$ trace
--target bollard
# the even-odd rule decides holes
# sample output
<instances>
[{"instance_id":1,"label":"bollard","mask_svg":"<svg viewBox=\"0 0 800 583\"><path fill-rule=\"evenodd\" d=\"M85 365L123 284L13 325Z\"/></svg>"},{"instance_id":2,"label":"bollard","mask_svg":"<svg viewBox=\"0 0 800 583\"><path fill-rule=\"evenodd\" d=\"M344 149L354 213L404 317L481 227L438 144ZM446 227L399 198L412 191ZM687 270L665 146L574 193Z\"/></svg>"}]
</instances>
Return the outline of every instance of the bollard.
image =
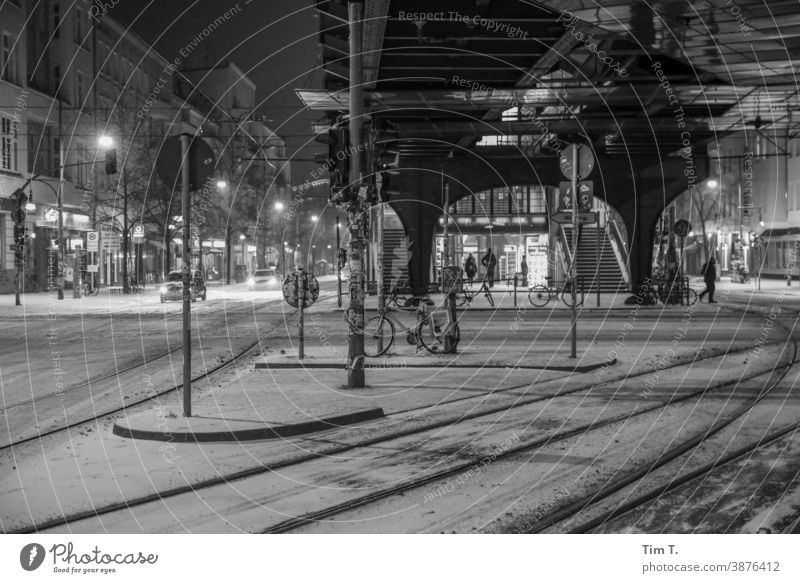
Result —
<instances>
[{"instance_id":1,"label":"bollard","mask_svg":"<svg viewBox=\"0 0 800 583\"><path fill-rule=\"evenodd\" d=\"M518 277L515 273L514 278L514 303L514 307L517 307L517 293Z\"/></svg>"},{"instance_id":2,"label":"bollard","mask_svg":"<svg viewBox=\"0 0 800 583\"><path fill-rule=\"evenodd\" d=\"M456 353L456 351L458 340L455 333L455 327L457 320L455 295L454 291L447 294L446 303L446 308L448 316L448 326L445 335L444 349L445 353L451 354Z\"/></svg>"},{"instance_id":3,"label":"bollard","mask_svg":"<svg viewBox=\"0 0 800 583\"><path fill-rule=\"evenodd\" d=\"M443 291L446 291L445 308L447 313L448 321L447 327L445 331L444 346L444 352L450 354L456 353L457 344L459 339L456 335L457 318L456 305L456 293L461 290L463 285L459 268L452 266L443 267L442 274L442 283Z\"/></svg>"}]
</instances>

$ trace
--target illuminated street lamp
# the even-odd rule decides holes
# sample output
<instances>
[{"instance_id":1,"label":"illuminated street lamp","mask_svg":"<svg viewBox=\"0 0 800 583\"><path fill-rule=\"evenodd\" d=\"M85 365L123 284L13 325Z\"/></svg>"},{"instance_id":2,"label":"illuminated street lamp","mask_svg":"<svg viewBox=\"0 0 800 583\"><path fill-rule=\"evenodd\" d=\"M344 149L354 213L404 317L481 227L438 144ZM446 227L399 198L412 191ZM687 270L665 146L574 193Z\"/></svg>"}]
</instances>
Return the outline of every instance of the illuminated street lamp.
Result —
<instances>
[{"instance_id":1,"label":"illuminated street lamp","mask_svg":"<svg viewBox=\"0 0 800 583\"><path fill-rule=\"evenodd\" d=\"M109 136L105 135L101 135L98 139L98 145L102 148L111 148L114 144L113 139Z\"/></svg>"},{"instance_id":2,"label":"illuminated street lamp","mask_svg":"<svg viewBox=\"0 0 800 583\"><path fill-rule=\"evenodd\" d=\"M225 189L227 186L227 182L224 180L218 180L216 184L217 188L221 189Z\"/></svg>"},{"instance_id":3,"label":"illuminated street lamp","mask_svg":"<svg viewBox=\"0 0 800 583\"><path fill-rule=\"evenodd\" d=\"M713 179L709 179L707 182L707 186L712 189L717 187L719 183L718 182L717 180Z\"/></svg>"},{"instance_id":4,"label":"illuminated street lamp","mask_svg":"<svg viewBox=\"0 0 800 583\"><path fill-rule=\"evenodd\" d=\"M274 204L274 206L275 210L280 211L281 211L284 209L284 205L282 202L278 201Z\"/></svg>"}]
</instances>

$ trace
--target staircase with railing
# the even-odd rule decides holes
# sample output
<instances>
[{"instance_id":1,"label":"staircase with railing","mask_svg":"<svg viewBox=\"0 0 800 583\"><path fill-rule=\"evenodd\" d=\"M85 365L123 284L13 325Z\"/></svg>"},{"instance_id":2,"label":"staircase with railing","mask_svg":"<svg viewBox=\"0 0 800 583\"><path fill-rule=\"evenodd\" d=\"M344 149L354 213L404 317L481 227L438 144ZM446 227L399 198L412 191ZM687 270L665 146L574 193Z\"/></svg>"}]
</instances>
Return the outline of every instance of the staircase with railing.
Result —
<instances>
[{"instance_id":1,"label":"staircase with railing","mask_svg":"<svg viewBox=\"0 0 800 583\"><path fill-rule=\"evenodd\" d=\"M600 292L617 292L629 289L628 279L622 270L617 252L604 228L593 226L581 226L577 254L577 263L578 275L583 279L585 293L596 292L598 284ZM562 231L570 250L573 243L571 225L566 225Z\"/></svg>"}]
</instances>

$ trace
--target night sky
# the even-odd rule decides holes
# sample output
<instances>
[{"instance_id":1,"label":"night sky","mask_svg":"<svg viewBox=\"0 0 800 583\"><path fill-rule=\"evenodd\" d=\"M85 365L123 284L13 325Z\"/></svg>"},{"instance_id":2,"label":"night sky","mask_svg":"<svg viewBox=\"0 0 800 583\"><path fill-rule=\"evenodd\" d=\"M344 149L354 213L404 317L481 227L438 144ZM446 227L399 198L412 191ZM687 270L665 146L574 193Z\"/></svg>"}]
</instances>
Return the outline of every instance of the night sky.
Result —
<instances>
[{"instance_id":1,"label":"night sky","mask_svg":"<svg viewBox=\"0 0 800 583\"><path fill-rule=\"evenodd\" d=\"M207 26L237 5L239 9L193 50L189 62L194 66L212 66L234 61L257 86L257 110L271 120L266 123L279 134L287 138L287 155L308 158L322 147L312 140L310 123L322 116L305 110L294 93L295 88L320 86L322 74L318 69L318 19L313 8L313 0L195 0L143 1L121 0L111 13L152 45L170 61ZM292 164L292 177L295 184L302 182L307 174L317 166L312 163L298 161ZM308 140L311 146L300 151Z\"/></svg>"}]
</instances>

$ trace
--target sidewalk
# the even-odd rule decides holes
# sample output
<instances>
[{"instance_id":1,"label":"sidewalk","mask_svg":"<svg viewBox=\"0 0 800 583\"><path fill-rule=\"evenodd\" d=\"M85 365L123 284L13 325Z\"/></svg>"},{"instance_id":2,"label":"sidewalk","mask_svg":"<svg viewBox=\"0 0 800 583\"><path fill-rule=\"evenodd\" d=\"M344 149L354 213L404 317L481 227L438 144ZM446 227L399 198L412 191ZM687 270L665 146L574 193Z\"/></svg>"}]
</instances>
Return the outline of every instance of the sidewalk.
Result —
<instances>
[{"instance_id":1,"label":"sidewalk","mask_svg":"<svg viewBox=\"0 0 800 583\"><path fill-rule=\"evenodd\" d=\"M456 355L435 355L424 351L414 354L393 352L385 357L370 359L365 363L366 388L353 390L346 386L347 373L343 358L347 353L346 345L325 346L310 342L303 361L297 358L296 347L269 352L241 367L232 381L211 391L204 391L193 399L193 418L185 419L179 406L158 407L117 420L112 432L120 437L171 442L219 442L259 440L303 435L343 426L373 421L397 411L432 407L468 396L516 386L523 387L559 378L588 375L604 366L612 366L616 363L594 346L581 350L577 359L570 359L567 352L555 357L551 346L534 351L525 339L515 344L504 341L502 352L494 355L481 348L466 346Z\"/></svg>"}]
</instances>

